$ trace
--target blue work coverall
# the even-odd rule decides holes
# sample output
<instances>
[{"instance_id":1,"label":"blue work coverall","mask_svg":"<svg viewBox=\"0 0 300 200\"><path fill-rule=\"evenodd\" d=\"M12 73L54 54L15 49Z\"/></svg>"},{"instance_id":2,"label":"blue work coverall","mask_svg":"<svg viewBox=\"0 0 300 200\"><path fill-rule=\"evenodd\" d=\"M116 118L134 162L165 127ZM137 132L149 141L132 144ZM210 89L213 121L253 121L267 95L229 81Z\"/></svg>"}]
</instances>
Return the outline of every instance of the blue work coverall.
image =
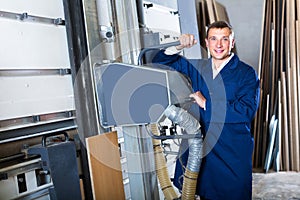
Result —
<instances>
[{"instance_id":1,"label":"blue work coverall","mask_svg":"<svg viewBox=\"0 0 300 200\"><path fill-rule=\"evenodd\" d=\"M201 196L201 199L222 200L251 200L252 196L252 156L254 143L250 128L251 124L259 105L259 80L255 70L250 66L239 60L238 56L234 55L215 78L213 80L212 63L211 58L207 59L202 59L188 60L178 54L172 55L166 55L162 49L153 59L153 63L157 63L168 66L186 75L190 80L194 91L200 91L206 99L206 109L204 110L197 105L197 112L191 110L194 116L198 115L204 137L204 153L197 183L197 194ZM182 166L186 164L188 155L187 146L187 141L182 141L181 149L183 154L179 156L176 165L174 181L174 185L181 189L184 170Z\"/></svg>"}]
</instances>

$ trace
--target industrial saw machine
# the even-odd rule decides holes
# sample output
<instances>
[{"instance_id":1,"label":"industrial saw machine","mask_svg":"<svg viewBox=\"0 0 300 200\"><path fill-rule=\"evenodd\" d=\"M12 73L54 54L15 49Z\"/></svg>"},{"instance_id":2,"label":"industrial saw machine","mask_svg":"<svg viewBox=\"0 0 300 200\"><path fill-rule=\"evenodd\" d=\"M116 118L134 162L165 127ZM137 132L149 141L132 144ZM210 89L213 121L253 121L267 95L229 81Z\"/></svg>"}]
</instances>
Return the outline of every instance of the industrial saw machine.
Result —
<instances>
[{"instance_id":1,"label":"industrial saw machine","mask_svg":"<svg viewBox=\"0 0 300 200\"><path fill-rule=\"evenodd\" d=\"M162 189L166 199L194 199L196 184L202 157L202 137L198 120L188 112L194 100L188 96L194 92L189 81L184 75L174 70L158 66L160 65L150 66L142 65L143 54L147 51L178 45L179 42L170 43L145 49L141 51L138 61L139 65L119 63L98 64L94 66L97 98L101 125L106 128L121 126L146 126L149 134L153 139L153 147L156 166L156 172ZM189 143L189 156L186 168L181 198L175 191L170 180L165 162L165 159L159 141L168 139L187 139ZM164 134L154 125L160 123L167 118L177 125L184 129L184 134Z\"/></svg>"}]
</instances>

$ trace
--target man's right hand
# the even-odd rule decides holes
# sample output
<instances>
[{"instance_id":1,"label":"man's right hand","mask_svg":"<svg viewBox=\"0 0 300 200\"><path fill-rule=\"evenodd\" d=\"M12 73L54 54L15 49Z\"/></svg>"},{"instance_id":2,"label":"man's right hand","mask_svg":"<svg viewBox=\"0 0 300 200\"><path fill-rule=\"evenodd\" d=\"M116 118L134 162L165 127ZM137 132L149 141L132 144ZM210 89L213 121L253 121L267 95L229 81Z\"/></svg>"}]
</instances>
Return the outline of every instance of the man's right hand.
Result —
<instances>
[{"instance_id":1,"label":"man's right hand","mask_svg":"<svg viewBox=\"0 0 300 200\"><path fill-rule=\"evenodd\" d=\"M176 46L177 51L178 50L181 50L185 48L189 48L195 45L196 43L197 45L197 40L195 38L193 34L183 34L179 37L180 45Z\"/></svg>"},{"instance_id":2,"label":"man's right hand","mask_svg":"<svg viewBox=\"0 0 300 200\"><path fill-rule=\"evenodd\" d=\"M205 110L206 110L206 99L199 90L198 92L197 90L197 92L190 94L189 97L193 98L198 105Z\"/></svg>"}]
</instances>

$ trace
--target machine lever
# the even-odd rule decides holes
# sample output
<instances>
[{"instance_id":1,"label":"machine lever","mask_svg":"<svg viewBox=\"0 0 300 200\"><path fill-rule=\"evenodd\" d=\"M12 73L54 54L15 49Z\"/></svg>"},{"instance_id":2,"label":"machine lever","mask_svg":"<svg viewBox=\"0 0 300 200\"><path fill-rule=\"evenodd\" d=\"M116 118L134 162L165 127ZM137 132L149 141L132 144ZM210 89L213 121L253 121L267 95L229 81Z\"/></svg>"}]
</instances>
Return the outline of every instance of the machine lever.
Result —
<instances>
[{"instance_id":1,"label":"machine lever","mask_svg":"<svg viewBox=\"0 0 300 200\"><path fill-rule=\"evenodd\" d=\"M165 49L169 47L176 46L180 45L180 41L176 41L174 42L161 44L156 46L147 47L141 50L141 51L138 57L138 65L142 65L143 63L142 64L142 59L144 55L147 51L161 49Z\"/></svg>"}]
</instances>

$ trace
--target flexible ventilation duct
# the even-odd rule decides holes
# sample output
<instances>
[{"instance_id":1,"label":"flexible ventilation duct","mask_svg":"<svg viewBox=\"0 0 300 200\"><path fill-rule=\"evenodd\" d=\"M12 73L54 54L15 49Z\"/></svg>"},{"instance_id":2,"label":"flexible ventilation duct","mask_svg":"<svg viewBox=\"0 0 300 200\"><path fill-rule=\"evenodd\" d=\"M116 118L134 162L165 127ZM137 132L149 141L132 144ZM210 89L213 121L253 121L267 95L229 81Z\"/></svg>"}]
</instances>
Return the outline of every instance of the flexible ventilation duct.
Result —
<instances>
[{"instance_id":1,"label":"flexible ventilation duct","mask_svg":"<svg viewBox=\"0 0 300 200\"><path fill-rule=\"evenodd\" d=\"M171 182L168 171L165 157L164 156L163 150L161 146L161 140L153 139L153 146L155 162L156 172L162 191L166 200L171 200L180 198L179 197L179 196L175 190ZM159 135L159 133L158 128L156 124L151 124L150 127L151 128L151 132L155 135Z\"/></svg>"},{"instance_id":2,"label":"flexible ventilation duct","mask_svg":"<svg viewBox=\"0 0 300 200\"><path fill-rule=\"evenodd\" d=\"M187 200L191 199L195 199L195 195L197 182L197 178L199 173L202 156L202 152L203 138L196 137L188 140L189 146L189 155L187 164L184 176L183 184L182 195L181 199ZM196 119L191 115L183 109L172 105L165 110L164 114L172 121L177 124L184 129L187 134L199 134L201 133L200 129L200 125L197 119Z\"/></svg>"}]
</instances>

